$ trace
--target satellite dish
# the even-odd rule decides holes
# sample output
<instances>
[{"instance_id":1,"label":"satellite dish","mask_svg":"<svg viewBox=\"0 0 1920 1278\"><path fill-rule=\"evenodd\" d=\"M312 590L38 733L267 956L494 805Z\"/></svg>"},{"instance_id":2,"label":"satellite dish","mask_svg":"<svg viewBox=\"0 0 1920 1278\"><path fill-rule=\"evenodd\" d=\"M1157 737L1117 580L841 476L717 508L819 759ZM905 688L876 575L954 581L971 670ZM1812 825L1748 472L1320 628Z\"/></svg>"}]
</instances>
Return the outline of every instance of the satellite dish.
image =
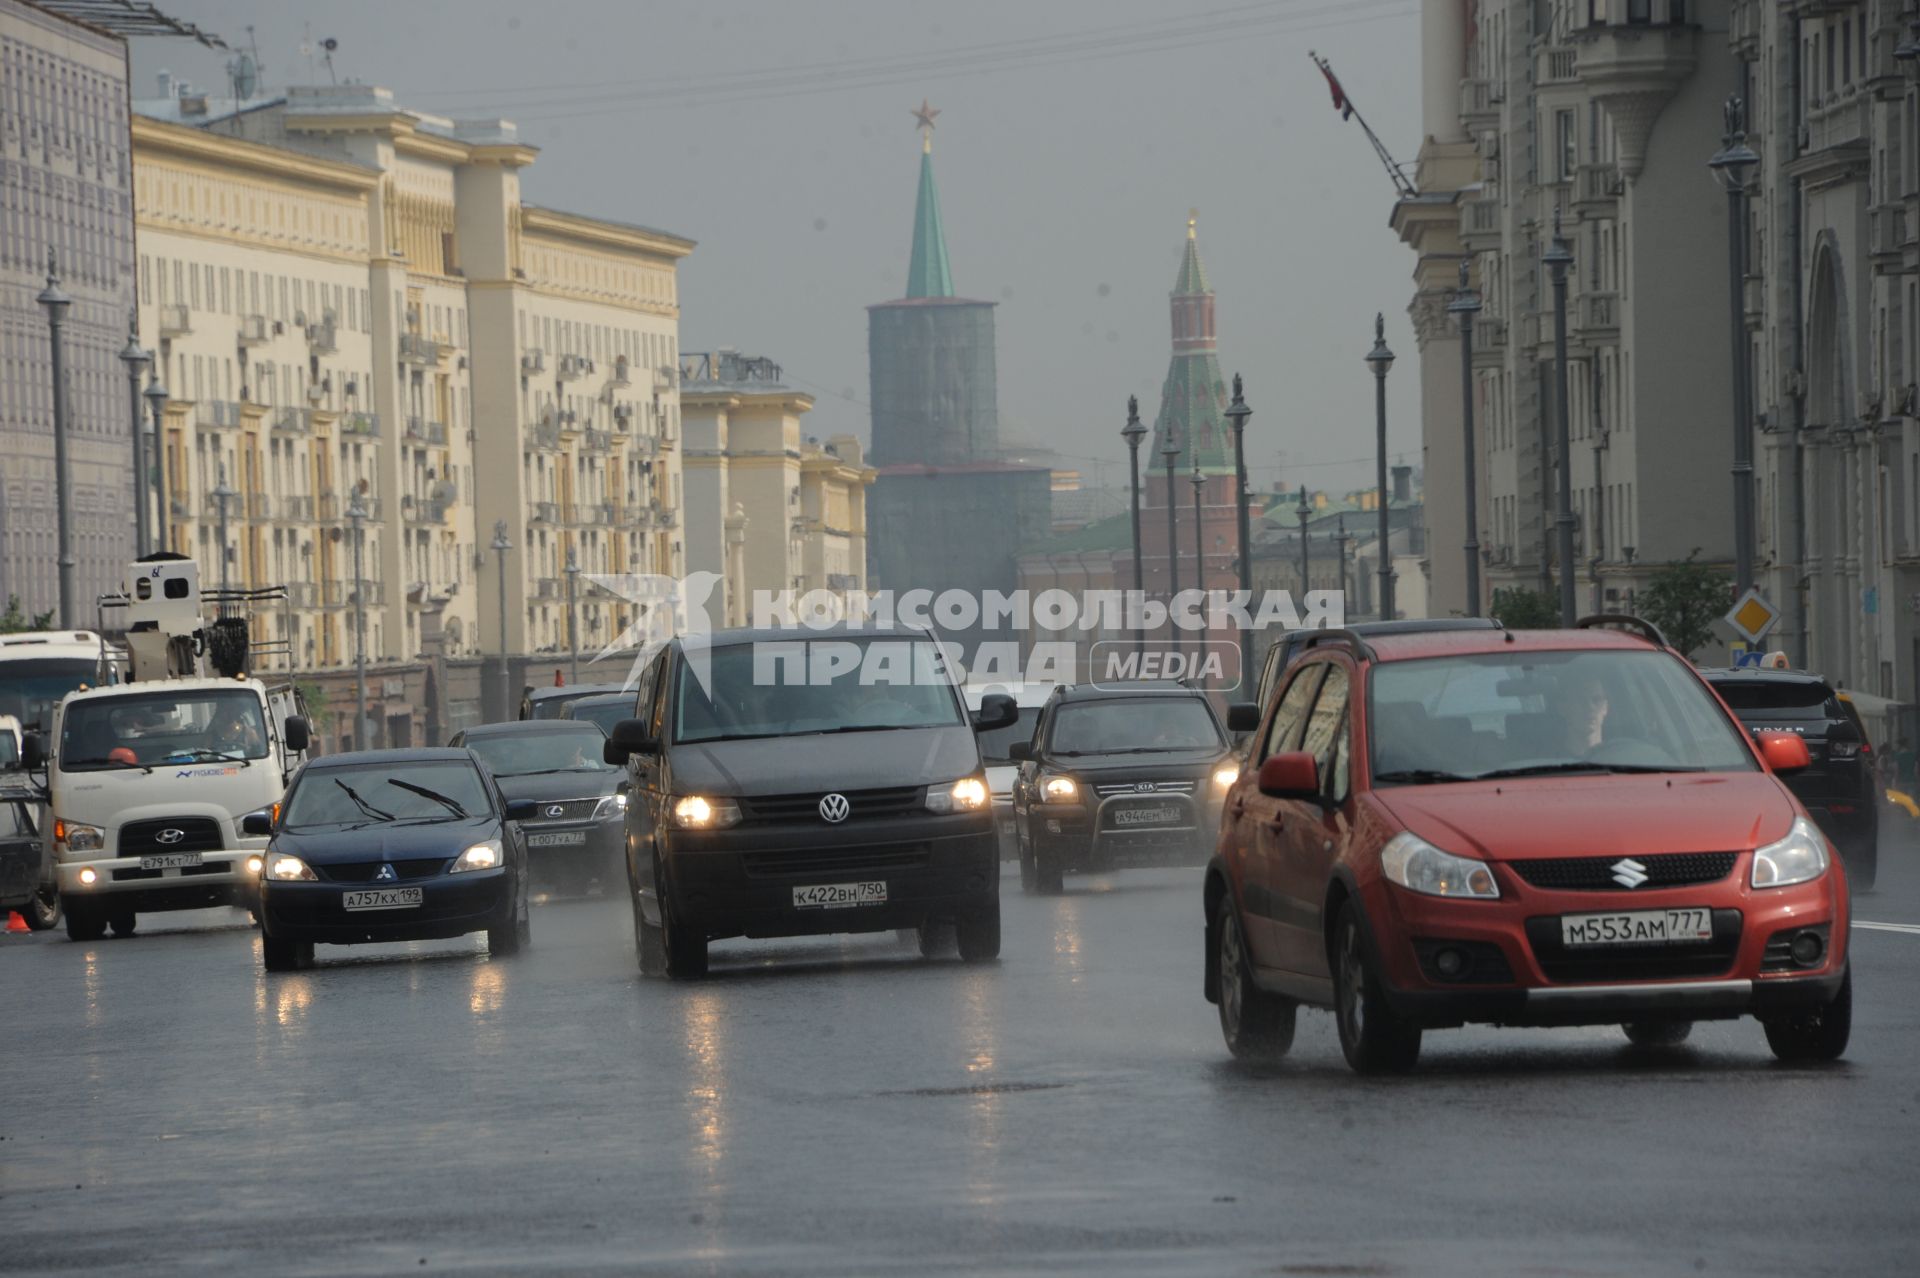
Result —
<instances>
[{"instance_id":1,"label":"satellite dish","mask_svg":"<svg viewBox=\"0 0 1920 1278\"><path fill-rule=\"evenodd\" d=\"M341 541L343 537L343 531L338 527L333 527L328 530L328 537L332 542L337 543Z\"/></svg>"},{"instance_id":2,"label":"satellite dish","mask_svg":"<svg viewBox=\"0 0 1920 1278\"><path fill-rule=\"evenodd\" d=\"M229 62L228 67L234 98L238 100L251 99L258 87L258 70L256 62L250 53L243 52Z\"/></svg>"}]
</instances>

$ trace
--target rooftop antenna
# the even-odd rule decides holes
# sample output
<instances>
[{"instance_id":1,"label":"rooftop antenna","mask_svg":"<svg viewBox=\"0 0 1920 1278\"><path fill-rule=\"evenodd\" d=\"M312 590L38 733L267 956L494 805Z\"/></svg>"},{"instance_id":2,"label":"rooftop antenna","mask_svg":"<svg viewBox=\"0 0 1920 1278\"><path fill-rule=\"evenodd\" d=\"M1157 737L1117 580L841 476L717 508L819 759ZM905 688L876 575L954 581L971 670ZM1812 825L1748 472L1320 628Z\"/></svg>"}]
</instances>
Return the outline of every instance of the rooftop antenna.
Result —
<instances>
[{"instance_id":1,"label":"rooftop antenna","mask_svg":"<svg viewBox=\"0 0 1920 1278\"><path fill-rule=\"evenodd\" d=\"M315 48L310 31L310 24L303 25L303 34L299 47L299 54L308 64L309 69L308 76L310 81L317 75L317 67L314 56Z\"/></svg>"},{"instance_id":2,"label":"rooftop antenna","mask_svg":"<svg viewBox=\"0 0 1920 1278\"><path fill-rule=\"evenodd\" d=\"M329 36L320 43L324 53L324 61L333 84L338 85L338 80L334 69L332 56L338 47L338 40Z\"/></svg>"}]
</instances>

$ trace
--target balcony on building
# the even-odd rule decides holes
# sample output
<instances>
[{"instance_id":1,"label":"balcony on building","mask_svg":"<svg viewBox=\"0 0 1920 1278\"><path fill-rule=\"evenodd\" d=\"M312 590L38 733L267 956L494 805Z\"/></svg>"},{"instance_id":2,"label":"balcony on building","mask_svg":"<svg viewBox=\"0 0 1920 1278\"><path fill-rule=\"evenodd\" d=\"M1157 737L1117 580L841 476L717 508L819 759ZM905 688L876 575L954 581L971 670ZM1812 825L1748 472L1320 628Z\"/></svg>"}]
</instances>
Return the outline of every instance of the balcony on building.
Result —
<instances>
[{"instance_id":1,"label":"balcony on building","mask_svg":"<svg viewBox=\"0 0 1920 1278\"><path fill-rule=\"evenodd\" d=\"M1589 343L1610 344L1619 341L1619 295L1608 291L1593 291L1580 294L1578 301L1577 322L1582 335Z\"/></svg>"},{"instance_id":2,"label":"balcony on building","mask_svg":"<svg viewBox=\"0 0 1920 1278\"><path fill-rule=\"evenodd\" d=\"M242 425L242 405L236 401L202 400L195 405L196 425L202 429L236 429Z\"/></svg>"},{"instance_id":3,"label":"balcony on building","mask_svg":"<svg viewBox=\"0 0 1920 1278\"><path fill-rule=\"evenodd\" d=\"M447 429L445 423L418 416L409 416L406 421L405 438L408 442L420 445L443 446L447 443Z\"/></svg>"},{"instance_id":4,"label":"balcony on building","mask_svg":"<svg viewBox=\"0 0 1920 1278\"><path fill-rule=\"evenodd\" d=\"M1461 238L1469 251L1499 248L1501 234L1501 207L1497 198L1486 192L1469 196L1461 203Z\"/></svg>"},{"instance_id":5,"label":"balcony on building","mask_svg":"<svg viewBox=\"0 0 1920 1278\"><path fill-rule=\"evenodd\" d=\"M271 339L272 329L267 317L261 314L247 314L239 317L237 339L239 346L250 348L264 344Z\"/></svg>"},{"instance_id":6,"label":"balcony on building","mask_svg":"<svg viewBox=\"0 0 1920 1278\"><path fill-rule=\"evenodd\" d=\"M288 407L276 411L272 424L272 430L278 433L290 435L305 435L312 431L314 414L312 409Z\"/></svg>"},{"instance_id":7,"label":"balcony on building","mask_svg":"<svg viewBox=\"0 0 1920 1278\"><path fill-rule=\"evenodd\" d=\"M280 519L284 522L304 523L313 521L314 499L310 494L283 495L279 502Z\"/></svg>"},{"instance_id":8,"label":"balcony on building","mask_svg":"<svg viewBox=\"0 0 1920 1278\"><path fill-rule=\"evenodd\" d=\"M190 310L185 304L164 304L156 308L156 320L159 333L162 338L174 338L191 335L193 331Z\"/></svg>"},{"instance_id":9,"label":"balcony on building","mask_svg":"<svg viewBox=\"0 0 1920 1278\"><path fill-rule=\"evenodd\" d=\"M1910 215L1907 203L1902 201L1877 205L1870 210L1870 250L1876 265L1885 265L1899 260L1910 239L1909 223Z\"/></svg>"},{"instance_id":10,"label":"balcony on building","mask_svg":"<svg viewBox=\"0 0 1920 1278\"><path fill-rule=\"evenodd\" d=\"M527 433L531 447L542 450L551 451L558 450L561 446L560 429L557 421L550 414L543 417L541 421L529 427Z\"/></svg>"},{"instance_id":11,"label":"balcony on building","mask_svg":"<svg viewBox=\"0 0 1920 1278\"><path fill-rule=\"evenodd\" d=\"M596 370L592 360L582 356L564 353L559 359L556 369L556 377L562 381L574 381L591 374Z\"/></svg>"},{"instance_id":12,"label":"balcony on building","mask_svg":"<svg viewBox=\"0 0 1920 1278\"><path fill-rule=\"evenodd\" d=\"M308 580L286 582L288 602L293 606L305 608L315 606L319 597L318 583Z\"/></svg>"},{"instance_id":13,"label":"balcony on building","mask_svg":"<svg viewBox=\"0 0 1920 1278\"><path fill-rule=\"evenodd\" d=\"M1577 215L1588 218L1602 218L1614 216L1620 196L1624 193L1625 184L1613 162L1580 164L1575 175L1573 207Z\"/></svg>"},{"instance_id":14,"label":"balcony on building","mask_svg":"<svg viewBox=\"0 0 1920 1278\"><path fill-rule=\"evenodd\" d=\"M1505 97L1504 85L1500 81L1483 79L1466 79L1461 82L1460 112L1463 125L1470 132L1497 127Z\"/></svg>"},{"instance_id":15,"label":"balcony on building","mask_svg":"<svg viewBox=\"0 0 1920 1278\"><path fill-rule=\"evenodd\" d=\"M448 521L449 506L448 502L426 498L419 498L409 495L402 499L403 516L410 524L443 525Z\"/></svg>"},{"instance_id":16,"label":"balcony on building","mask_svg":"<svg viewBox=\"0 0 1920 1278\"><path fill-rule=\"evenodd\" d=\"M560 579L551 577L541 577L535 581L535 598L544 601L556 600L561 597L562 590Z\"/></svg>"},{"instance_id":17,"label":"balcony on building","mask_svg":"<svg viewBox=\"0 0 1920 1278\"><path fill-rule=\"evenodd\" d=\"M544 373L546 366L544 350L536 349L530 349L521 355L521 374L525 376Z\"/></svg>"},{"instance_id":18,"label":"balcony on building","mask_svg":"<svg viewBox=\"0 0 1920 1278\"><path fill-rule=\"evenodd\" d=\"M367 437L377 437L379 430L379 419L377 414L365 412L349 412L340 417L338 424L340 434Z\"/></svg>"},{"instance_id":19,"label":"balcony on building","mask_svg":"<svg viewBox=\"0 0 1920 1278\"><path fill-rule=\"evenodd\" d=\"M679 363L679 380L683 386L706 384L729 384L747 382L779 383L782 379L782 367L766 357L747 357L733 350L723 348L712 352L687 352L682 354Z\"/></svg>"},{"instance_id":20,"label":"balcony on building","mask_svg":"<svg viewBox=\"0 0 1920 1278\"><path fill-rule=\"evenodd\" d=\"M334 315L329 310L319 322L308 325L305 331L310 353L317 355L329 355L337 353L336 324Z\"/></svg>"},{"instance_id":21,"label":"balcony on building","mask_svg":"<svg viewBox=\"0 0 1920 1278\"><path fill-rule=\"evenodd\" d=\"M613 439L611 433L589 428L583 433L583 447L587 452L596 453L606 453L610 451Z\"/></svg>"},{"instance_id":22,"label":"balcony on building","mask_svg":"<svg viewBox=\"0 0 1920 1278\"><path fill-rule=\"evenodd\" d=\"M1536 57L1536 84L1540 87L1574 83L1576 79L1576 49L1560 45L1549 45L1538 49Z\"/></svg>"},{"instance_id":23,"label":"balcony on building","mask_svg":"<svg viewBox=\"0 0 1920 1278\"><path fill-rule=\"evenodd\" d=\"M630 364L626 355L616 356L609 384L611 387L624 388L631 385Z\"/></svg>"},{"instance_id":24,"label":"balcony on building","mask_svg":"<svg viewBox=\"0 0 1920 1278\"><path fill-rule=\"evenodd\" d=\"M400 334L399 343L399 358L401 363L417 366L432 366L438 363L441 353L439 344L429 337L414 332Z\"/></svg>"},{"instance_id":25,"label":"balcony on building","mask_svg":"<svg viewBox=\"0 0 1920 1278\"><path fill-rule=\"evenodd\" d=\"M1691 11L1686 0L1586 0L1586 25L1573 32L1570 41L1578 51L1574 73L1592 97L1606 111L1614 126L1616 157L1624 179L1635 180L1644 165L1649 138L1665 104L1698 67L1701 28L1688 20Z\"/></svg>"}]
</instances>

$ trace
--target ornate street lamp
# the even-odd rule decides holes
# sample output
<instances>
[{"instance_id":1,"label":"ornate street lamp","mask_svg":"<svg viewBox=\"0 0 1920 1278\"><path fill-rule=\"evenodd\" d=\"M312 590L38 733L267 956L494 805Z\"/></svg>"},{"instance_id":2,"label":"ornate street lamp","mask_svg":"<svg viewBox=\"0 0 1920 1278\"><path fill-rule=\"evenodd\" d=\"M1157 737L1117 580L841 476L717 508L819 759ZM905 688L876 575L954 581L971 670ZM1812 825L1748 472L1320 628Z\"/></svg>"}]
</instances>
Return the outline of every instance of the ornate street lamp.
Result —
<instances>
[{"instance_id":1,"label":"ornate street lamp","mask_svg":"<svg viewBox=\"0 0 1920 1278\"><path fill-rule=\"evenodd\" d=\"M128 343L118 355L126 370L128 380L134 484L133 489L136 537L135 541L136 557L141 558L150 553L152 532L148 508L149 489L145 445L145 414L142 407L142 377L152 358L151 353L141 348L138 342L138 310L134 308L130 310Z\"/></svg>"},{"instance_id":2,"label":"ornate street lamp","mask_svg":"<svg viewBox=\"0 0 1920 1278\"><path fill-rule=\"evenodd\" d=\"M1379 537L1379 599L1381 620L1392 620L1395 613L1393 590L1394 585L1390 541L1386 400L1385 381L1395 357L1384 341L1384 314L1376 314L1376 343L1365 359L1376 379L1377 478Z\"/></svg>"},{"instance_id":3,"label":"ornate street lamp","mask_svg":"<svg viewBox=\"0 0 1920 1278\"><path fill-rule=\"evenodd\" d=\"M514 547L508 536L506 519L497 519L494 528L494 534L490 547L496 553L498 574L500 647L501 658L502 718L511 718L512 697L511 692L511 672L508 651L508 602L506 572L506 556Z\"/></svg>"},{"instance_id":4,"label":"ornate street lamp","mask_svg":"<svg viewBox=\"0 0 1920 1278\"><path fill-rule=\"evenodd\" d=\"M570 544L563 570L566 579L571 680L576 686L579 682L579 656L577 602L577 579L580 571L574 549Z\"/></svg>"},{"instance_id":5,"label":"ornate street lamp","mask_svg":"<svg viewBox=\"0 0 1920 1278\"><path fill-rule=\"evenodd\" d=\"M370 513L363 503L360 491L356 486L352 493L346 515L352 525L355 585L355 604L357 706L355 725L355 749L365 750L372 748L367 713L368 694L366 667L365 583L363 569L364 523Z\"/></svg>"},{"instance_id":6,"label":"ornate street lamp","mask_svg":"<svg viewBox=\"0 0 1920 1278\"><path fill-rule=\"evenodd\" d=\"M1169 580L1168 620L1169 632L1174 641L1176 652L1182 651L1184 646L1173 618L1174 599L1179 592L1179 578L1177 562L1177 500L1175 495L1174 476L1175 464L1181 451L1175 436L1175 425L1169 420L1162 448L1166 482L1165 495L1167 508L1168 534L1167 540Z\"/></svg>"},{"instance_id":7,"label":"ornate street lamp","mask_svg":"<svg viewBox=\"0 0 1920 1278\"><path fill-rule=\"evenodd\" d=\"M1245 606L1251 609L1250 498L1244 452L1244 428L1253 411L1244 401L1242 379L1237 372L1234 377L1232 402L1225 412L1233 433L1235 452L1235 491L1238 585ZM1239 661L1242 674L1250 669L1252 636L1250 628L1243 626L1239 635Z\"/></svg>"},{"instance_id":8,"label":"ornate street lamp","mask_svg":"<svg viewBox=\"0 0 1920 1278\"><path fill-rule=\"evenodd\" d=\"M1465 541L1467 616L1478 617L1481 612L1479 543L1477 533L1477 479L1475 425L1475 391L1472 360L1474 318L1483 306L1477 294L1470 286L1470 261L1463 257L1459 265L1459 288L1447 311L1458 317L1461 331L1464 467Z\"/></svg>"},{"instance_id":9,"label":"ornate street lamp","mask_svg":"<svg viewBox=\"0 0 1920 1278\"><path fill-rule=\"evenodd\" d=\"M1299 526L1300 552L1300 576L1301 586L1300 601L1303 602L1310 587L1310 554L1308 534L1308 523L1311 516L1311 508L1308 490L1304 484L1300 487L1297 515Z\"/></svg>"},{"instance_id":10,"label":"ornate street lamp","mask_svg":"<svg viewBox=\"0 0 1920 1278\"><path fill-rule=\"evenodd\" d=\"M1137 396L1129 396L1127 421L1121 432L1129 449L1134 598L1130 607L1136 610L1134 632L1136 652L1143 649L1144 582L1141 527L1141 488L1139 464L1139 447L1147 432L1139 417Z\"/></svg>"},{"instance_id":11,"label":"ornate street lamp","mask_svg":"<svg viewBox=\"0 0 1920 1278\"><path fill-rule=\"evenodd\" d=\"M63 326L72 301L59 287L55 253L50 247L47 257L47 283L35 300L46 310L50 336L57 520L57 568L59 624L63 630L73 628L76 602L75 561L71 546L71 501L72 481L68 448L69 410Z\"/></svg>"},{"instance_id":12,"label":"ornate street lamp","mask_svg":"<svg viewBox=\"0 0 1920 1278\"><path fill-rule=\"evenodd\" d=\"M171 526L171 502L167 476L167 463L164 419L169 399L168 392L158 378L158 360L144 393L151 414L154 439L155 475L155 490L152 497L156 512L156 549L163 552L172 551Z\"/></svg>"},{"instance_id":13,"label":"ornate street lamp","mask_svg":"<svg viewBox=\"0 0 1920 1278\"><path fill-rule=\"evenodd\" d=\"M1193 496L1194 524L1194 541L1196 553L1195 588L1202 593L1203 601L1206 588L1203 536L1203 507L1202 502L1205 479L1199 466L1196 451L1194 456L1190 480ZM1196 666L1204 659L1205 630L1196 641Z\"/></svg>"},{"instance_id":14,"label":"ornate street lamp","mask_svg":"<svg viewBox=\"0 0 1920 1278\"><path fill-rule=\"evenodd\" d=\"M1576 620L1573 535L1571 501L1567 326L1567 273L1574 259L1561 233L1561 213L1556 207L1553 217L1553 239L1542 259L1550 274L1554 298L1555 350L1555 442L1557 477L1555 524L1556 532L1556 555L1559 567L1559 596L1562 628L1571 628Z\"/></svg>"},{"instance_id":15,"label":"ornate street lamp","mask_svg":"<svg viewBox=\"0 0 1920 1278\"><path fill-rule=\"evenodd\" d=\"M1760 158L1746 143L1743 100L1736 96L1726 99L1723 147L1709 160L1709 167L1728 194L1728 215L1734 445L1732 472L1734 487L1735 593L1739 596L1753 586L1754 569L1753 444L1750 418L1748 352L1744 297L1746 237L1746 203Z\"/></svg>"}]
</instances>

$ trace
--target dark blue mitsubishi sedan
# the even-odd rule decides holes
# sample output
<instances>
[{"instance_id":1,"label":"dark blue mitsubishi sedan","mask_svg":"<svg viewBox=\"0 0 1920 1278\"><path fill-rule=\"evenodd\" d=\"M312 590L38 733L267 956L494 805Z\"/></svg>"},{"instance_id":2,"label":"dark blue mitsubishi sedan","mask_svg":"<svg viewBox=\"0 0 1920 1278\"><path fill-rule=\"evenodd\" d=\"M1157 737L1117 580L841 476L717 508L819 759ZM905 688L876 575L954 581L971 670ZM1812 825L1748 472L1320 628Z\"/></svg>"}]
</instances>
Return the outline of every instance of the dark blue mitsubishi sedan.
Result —
<instances>
[{"instance_id":1,"label":"dark blue mitsubishi sedan","mask_svg":"<svg viewBox=\"0 0 1920 1278\"><path fill-rule=\"evenodd\" d=\"M493 955L513 955L529 942L528 863L524 836L490 773L465 749L411 749L345 753L311 761L299 771L277 812L251 813L244 821L247 832L271 834L260 878L264 965L270 973L310 966L316 945L441 939L484 930Z\"/></svg>"}]
</instances>

